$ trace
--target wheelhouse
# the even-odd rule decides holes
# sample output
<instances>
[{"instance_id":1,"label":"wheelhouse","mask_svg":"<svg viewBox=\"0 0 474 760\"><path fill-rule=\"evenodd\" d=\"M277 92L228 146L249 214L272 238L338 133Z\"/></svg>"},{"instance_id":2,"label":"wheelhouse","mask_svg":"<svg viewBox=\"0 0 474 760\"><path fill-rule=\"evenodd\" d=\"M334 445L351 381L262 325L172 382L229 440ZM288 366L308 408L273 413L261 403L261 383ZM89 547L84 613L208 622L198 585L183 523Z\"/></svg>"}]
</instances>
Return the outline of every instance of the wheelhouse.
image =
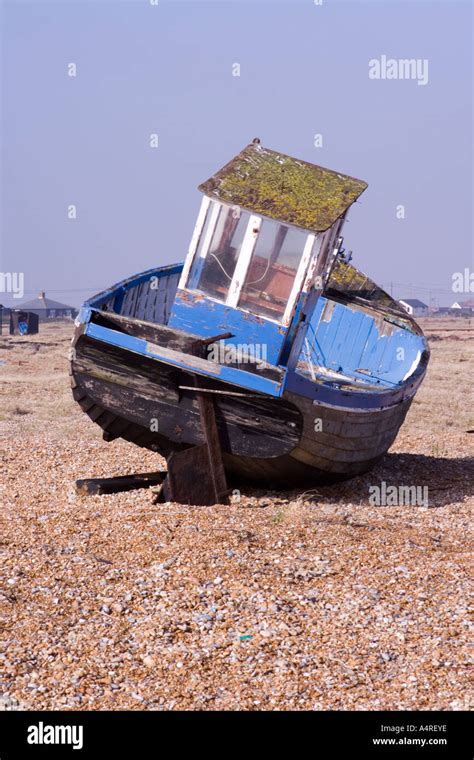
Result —
<instances>
[{"instance_id":1,"label":"wheelhouse","mask_svg":"<svg viewBox=\"0 0 474 760\"><path fill-rule=\"evenodd\" d=\"M192 258L190 267L183 277L180 286L202 294L230 307L248 311L283 325L288 325L297 295L302 288L312 259L317 258L321 241L320 237L303 229L281 223L272 219L254 214L239 207L213 201L206 197L202 200L205 216L196 251Z\"/></svg>"},{"instance_id":2,"label":"wheelhouse","mask_svg":"<svg viewBox=\"0 0 474 760\"><path fill-rule=\"evenodd\" d=\"M216 174L199 187L204 194L169 322L172 327L207 336L227 331L233 333L230 342L251 342L253 333L252 324L258 324L260 341L264 340L268 362L277 365L286 364L306 297L316 289L320 291L331 264L338 252L342 241L340 234L348 208L367 185L363 182L264 148L257 139Z\"/></svg>"}]
</instances>

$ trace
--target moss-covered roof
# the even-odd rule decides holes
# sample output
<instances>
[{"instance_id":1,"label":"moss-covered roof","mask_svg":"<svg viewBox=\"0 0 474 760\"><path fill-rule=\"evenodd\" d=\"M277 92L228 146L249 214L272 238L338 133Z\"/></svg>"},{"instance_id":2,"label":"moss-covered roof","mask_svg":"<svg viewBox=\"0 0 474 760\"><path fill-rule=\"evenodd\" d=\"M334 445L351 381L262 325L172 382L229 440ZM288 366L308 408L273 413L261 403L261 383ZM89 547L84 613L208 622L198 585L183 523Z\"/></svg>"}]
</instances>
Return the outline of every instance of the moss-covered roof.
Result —
<instances>
[{"instance_id":1,"label":"moss-covered roof","mask_svg":"<svg viewBox=\"0 0 474 760\"><path fill-rule=\"evenodd\" d=\"M213 176L198 187L200 191L220 201L245 208L255 213L276 219L282 222L318 232L328 229L347 209L367 187L367 183L343 174L264 148L257 140L250 144Z\"/></svg>"}]
</instances>

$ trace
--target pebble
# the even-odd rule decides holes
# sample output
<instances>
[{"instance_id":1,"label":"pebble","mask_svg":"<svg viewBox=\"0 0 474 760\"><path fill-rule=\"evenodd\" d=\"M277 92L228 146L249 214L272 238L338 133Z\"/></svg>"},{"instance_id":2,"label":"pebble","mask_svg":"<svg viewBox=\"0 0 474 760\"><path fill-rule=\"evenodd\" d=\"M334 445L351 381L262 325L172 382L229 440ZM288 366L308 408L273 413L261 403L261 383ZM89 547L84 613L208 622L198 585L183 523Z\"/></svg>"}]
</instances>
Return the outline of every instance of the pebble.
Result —
<instances>
[{"instance_id":1,"label":"pebble","mask_svg":"<svg viewBox=\"0 0 474 760\"><path fill-rule=\"evenodd\" d=\"M156 454L119 440L105 444L99 430L73 402L67 381L67 329L47 324L30 340L49 344L33 354L13 341L5 383L0 383L0 470L4 549L5 595L9 619L2 661L5 694L0 699L0 710L128 709L193 710L413 710L469 710L472 706L469 676L467 533L474 501L466 460L471 440L464 433L465 389L469 386L474 349L466 339L435 341L428 376L389 455L370 474L311 493L242 488L239 500L229 506L197 508L174 504L155 504L148 490L101 496L70 497L75 479L155 470L166 465ZM382 481L430 485L430 509L403 507L377 508L369 505L369 487ZM449 405L443 371L447 363L465 372L449 390ZM9 415L12 394L17 404L32 410L28 415ZM0 358L4 343L14 339L0 336ZM51 373L51 361L63 369ZM470 360L456 363L461 354Z\"/></svg>"}]
</instances>

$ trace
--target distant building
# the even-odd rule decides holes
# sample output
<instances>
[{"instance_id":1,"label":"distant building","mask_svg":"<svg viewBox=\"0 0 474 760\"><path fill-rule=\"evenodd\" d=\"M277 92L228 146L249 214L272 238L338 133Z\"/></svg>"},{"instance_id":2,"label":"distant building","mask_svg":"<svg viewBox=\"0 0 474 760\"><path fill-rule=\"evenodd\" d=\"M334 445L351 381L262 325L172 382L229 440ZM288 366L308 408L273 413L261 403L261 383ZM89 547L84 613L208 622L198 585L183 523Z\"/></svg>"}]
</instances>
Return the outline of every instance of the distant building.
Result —
<instances>
[{"instance_id":1,"label":"distant building","mask_svg":"<svg viewBox=\"0 0 474 760\"><path fill-rule=\"evenodd\" d=\"M37 298L21 304L16 308L23 311L33 312L38 315L41 320L60 318L73 319L78 315L78 309L47 298L45 292L41 291Z\"/></svg>"},{"instance_id":2,"label":"distant building","mask_svg":"<svg viewBox=\"0 0 474 760\"><path fill-rule=\"evenodd\" d=\"M429 308L427 304L418 299L410 299L406 298L408 299L399 300L399 302L405 309L409 315L414 316L425 316L429 313Z\"/></svg>"},{"instance_id":3,"label":"distant building","mask_svg":"<svg viewBox=\"0 0 474 760\"><path fill-rule=\"evenodd\" d=\"M465 307L456 303L449 307L442 307L438 308L435 312L436 316L443 316L466 317L470 317L474 316L474 310L470 307Z\"/></svg>"},{"instance_id":4,"label":"distant building","mask_svg":"<svg viewBox=\"0 0 474 760\"><path fill-rule=\"evenodd\" d=\"M451 305L450 310L451 313L458 316L474 316L474 299L470 299L468 300L459 302L455 302Z\"/></svg>"}]
</instances>

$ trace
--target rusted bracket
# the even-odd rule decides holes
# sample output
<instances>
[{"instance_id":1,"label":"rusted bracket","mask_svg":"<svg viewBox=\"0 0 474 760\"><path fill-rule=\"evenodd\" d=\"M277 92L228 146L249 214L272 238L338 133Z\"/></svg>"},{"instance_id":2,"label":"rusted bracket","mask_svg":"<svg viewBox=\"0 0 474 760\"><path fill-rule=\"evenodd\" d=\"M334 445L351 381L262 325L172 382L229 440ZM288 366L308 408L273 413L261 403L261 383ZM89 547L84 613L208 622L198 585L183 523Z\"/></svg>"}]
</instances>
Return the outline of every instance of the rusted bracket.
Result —
<instances>
[{"instance_id":1,"label":"rusted bracket","mask_svg":"<svg viewBox=\"0 0 474 760\"><path fill-rule=\"evenodd\" d=\"M215 336L198 340L191 343L191 353L197 356L203 356L203 349L215 342L229 338L234 337L233 333L227 332L222 334Z\"/></svg>"}]
</instances>

